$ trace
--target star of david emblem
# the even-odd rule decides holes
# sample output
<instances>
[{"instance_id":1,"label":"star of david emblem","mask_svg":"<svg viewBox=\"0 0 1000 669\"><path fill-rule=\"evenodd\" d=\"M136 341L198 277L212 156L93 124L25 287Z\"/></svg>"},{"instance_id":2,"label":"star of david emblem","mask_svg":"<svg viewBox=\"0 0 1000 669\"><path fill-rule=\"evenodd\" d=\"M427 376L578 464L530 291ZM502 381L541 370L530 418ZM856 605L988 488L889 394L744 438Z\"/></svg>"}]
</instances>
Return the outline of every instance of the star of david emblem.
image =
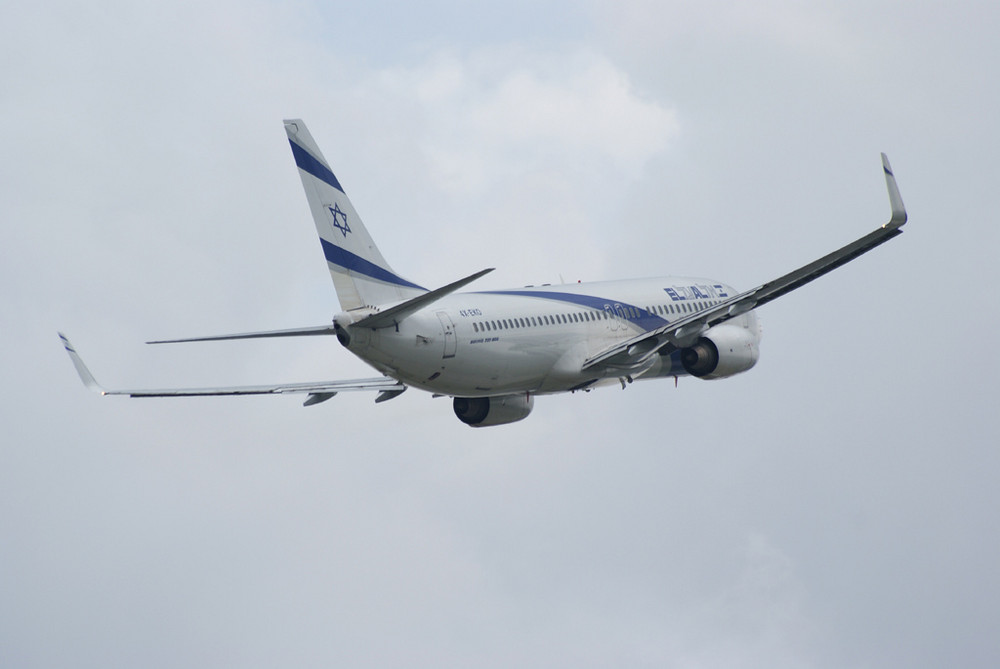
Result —
<instances>
[{"instance_id":1,"label":"star of david emblem","mask_svg":"<svg viewBox=\"0 0 1000 669\"><path fill-rule=\"evenodd\" d=\"M339 209L339 206L335 203L332 207L328 205L328 208L333 218L333 227L341 232L345 238L351 230L348 224L347 217L345 213Z\"/></svg>"}]
</instances>

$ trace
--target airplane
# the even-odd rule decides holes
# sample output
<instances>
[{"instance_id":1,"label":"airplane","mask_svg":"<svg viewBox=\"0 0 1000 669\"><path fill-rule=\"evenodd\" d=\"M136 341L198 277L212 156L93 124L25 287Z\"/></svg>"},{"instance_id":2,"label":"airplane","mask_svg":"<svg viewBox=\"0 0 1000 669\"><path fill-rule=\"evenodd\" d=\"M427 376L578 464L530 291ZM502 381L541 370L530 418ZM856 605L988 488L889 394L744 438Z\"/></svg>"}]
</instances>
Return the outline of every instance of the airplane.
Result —
<instances>
[{"instance_id":1,"label":"airplane","mask_svg":"<svg viewBox=\"0 0 1000 669\"><path fill-rule=\"evenodd\" d=\"M317 405L344 391L375 391L377 404L396 397L410 387L452 398L454 413L466 426L483 427L512 423L526 418L533 409L535 396L580 391L643 380L690 376L708 380L726 378L749 370L757 363L762 329L755 309L847 263L902 233L907 216L888 158L881 153L891 211L889 223L823 257L750 290L741 291L716 280L692 277L672 277L533 286L512 289L457 292L493 270L488 268L437 289L428 289L402 277L386 262L302 119L283 122L341 308L330 323L311 327L154 341L149 344L303 336L329 336L383 375L375 378L252 386L177 389L109 390L98 383L67 338L59 335L85 387L102 394L143 397L305 393L304 406Z\"/></svg>"}]
</instances>

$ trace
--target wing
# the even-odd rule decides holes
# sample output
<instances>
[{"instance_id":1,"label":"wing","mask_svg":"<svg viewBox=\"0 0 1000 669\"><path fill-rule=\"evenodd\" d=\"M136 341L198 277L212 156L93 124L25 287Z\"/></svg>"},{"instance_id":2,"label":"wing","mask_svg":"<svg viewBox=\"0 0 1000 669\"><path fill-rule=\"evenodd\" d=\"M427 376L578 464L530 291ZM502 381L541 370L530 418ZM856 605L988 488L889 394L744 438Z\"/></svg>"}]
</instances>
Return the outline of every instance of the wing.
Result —
<instances>
[{"instance_id":1,"label":"wing","mask_svg":"<svg viewBox=\"0 0 1000 669\"><path fill-rule=\"evenodd\" d=\"M601 365L612 366L628 366L636 364L653 354L691 346L703 332L708 329L784 295L845 264L902 233L901 227L906 223L907 215L887 156L883 152L882 161L891 208L890 221L874 231L847 245L817 260L778 278L729 299L613 346L585 361L581 368L586 369Z\"/></svg>"},{"instance_id":2,"label":"wing","mask_svg":"<svg viewBox=\"0 0 1000 669\"><path fill-rule=\"evenodd\" d=\"M106 389L98 383L66 336L58 333L81 379L86 387L102 395L127 395L133 397L163 397L253 395L297 393L309 394L304 405L309 406L328 400L339 392L362 391L379 391L376 403L394 398L406 390L407 386L397 380L387 377L347 380L248 386L197 388L151 389Z\"/></svg>"}]
</instances>

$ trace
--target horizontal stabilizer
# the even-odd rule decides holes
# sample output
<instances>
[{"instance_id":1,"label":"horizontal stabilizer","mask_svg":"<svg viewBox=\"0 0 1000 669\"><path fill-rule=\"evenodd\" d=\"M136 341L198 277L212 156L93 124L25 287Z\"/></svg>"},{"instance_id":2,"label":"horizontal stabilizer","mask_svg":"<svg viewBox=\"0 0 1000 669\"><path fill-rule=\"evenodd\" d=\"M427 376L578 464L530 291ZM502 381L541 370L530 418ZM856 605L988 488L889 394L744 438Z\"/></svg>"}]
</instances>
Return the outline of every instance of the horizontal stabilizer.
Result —
<instances>
[{"instance_id":1,"label":"horizontal stabilizer","mask_svg":"<svg viewBox=\"0 0 1000 669\"><path fill-rule=\"evenodd\" d=\"M488 268L467 277L445 286L418 296L389 308L366 317L353 324L354 326L359 327L375 329L393 326L411 314L476 280L488 273L494 271L495 268Z\"/></svg>"},{"instance_id":2,"label":"horizontal stabilizer","mask_svg":"<svg viewBox=\"0 0 1000 669\"><path fill-rule=\"evenodd\" d=\"M336 335L335 326L331 324L322 326L266 331L209 336L179 339L148 341L147 344L181 343L211 341L283 337L325 335Z\"/></svg>"}]
</instances>

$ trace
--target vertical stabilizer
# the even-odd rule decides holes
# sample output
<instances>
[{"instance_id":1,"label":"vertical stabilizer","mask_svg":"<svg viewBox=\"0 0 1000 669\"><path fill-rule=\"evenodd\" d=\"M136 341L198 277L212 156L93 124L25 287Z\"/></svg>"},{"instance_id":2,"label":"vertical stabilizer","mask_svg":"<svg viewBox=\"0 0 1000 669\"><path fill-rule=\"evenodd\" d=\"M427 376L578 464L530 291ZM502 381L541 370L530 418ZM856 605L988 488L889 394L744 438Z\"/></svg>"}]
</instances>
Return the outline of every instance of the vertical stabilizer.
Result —
<instances>
[{"instance_id":1,"label":"vertical stabilizer","mask_svg":"<svg viewBox=\"0 0 1000 669\"><path fill-rule=\"evenodd\" d=\"M322 246L342 309L346 311L370 305L380 305L410 299L426 292L424 288L402 278L393 271L381 254L303 122L297 119L283 121Z\"/></svg>"}]
</instances>

